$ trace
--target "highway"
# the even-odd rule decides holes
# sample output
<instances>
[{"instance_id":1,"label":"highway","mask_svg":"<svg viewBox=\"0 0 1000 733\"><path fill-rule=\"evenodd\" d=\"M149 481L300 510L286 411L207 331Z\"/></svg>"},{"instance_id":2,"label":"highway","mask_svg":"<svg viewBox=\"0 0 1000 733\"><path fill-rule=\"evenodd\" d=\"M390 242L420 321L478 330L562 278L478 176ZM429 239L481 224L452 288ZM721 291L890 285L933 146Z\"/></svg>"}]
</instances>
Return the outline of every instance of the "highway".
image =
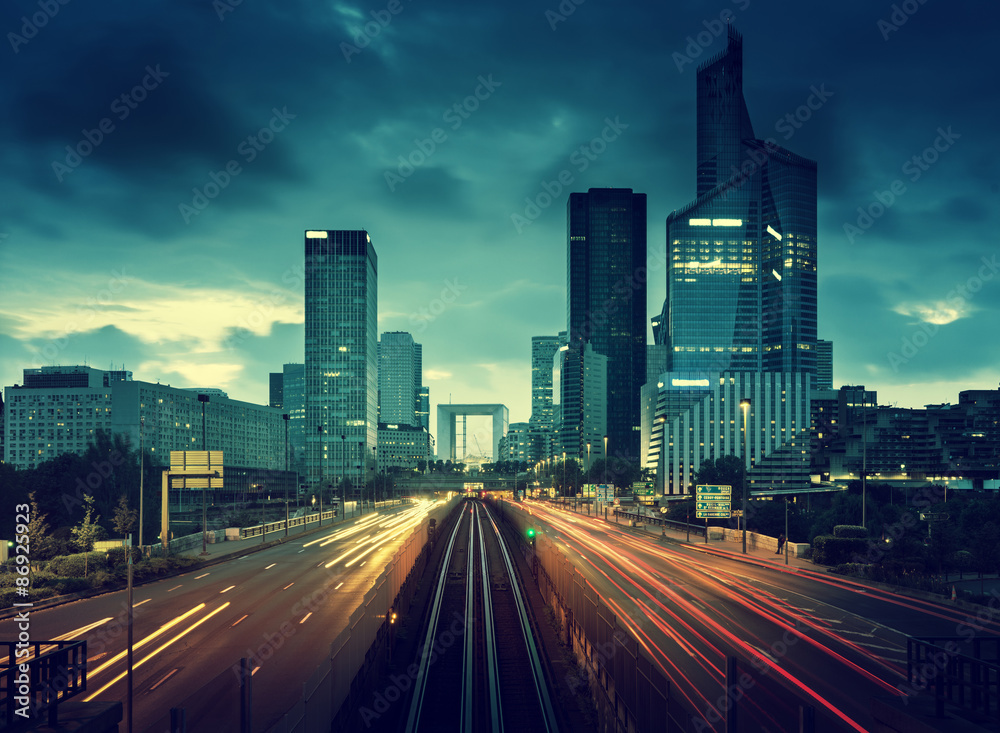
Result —
<instances>
[{"instance_id":1,"label":"highway","mask_svg":"<svg viewBox=\"0 0 1000 733\"><path fill-rule=\"evenodd\" d=\"M906 635L997 635L1000 624L980 621L955 608L899 595L830 574L780 568L768 563L735 557L707 546L663 543L596 518L564 511L542 502L526 502L542 542L551 542L577 568L672 683L699 730L725 730L724 716L731 700L738 699L741 730L796 730L797 704L789 704L788 688L815 711L818 730L867 731L873 727L869 703L873 696L897 696L906 682ZM740 655L750 676L727 693L726 664L728 655Z\"/></svg>"},{"instance_id":2,"label":"highway","mask_svg":"<svg viewBox=\"0 0 1000 733\"><path fill-rule=\"evenodd\" d=\"M329 646L406 536L430 515L440 519L446 514L444 502L421 501L385 512L365 515L279 545L202 569L141 586L134 591L133 666L134 730L165 731L171 707L185 707L188 731L234 729L239 720L239 658L253 658L253 730L266 731L300 698L303 684L329 652ZM119 591L30 613L32 640L88 639L88 691L83 699L126 700L126 591ZM16 639L16 621L0 620L0 638Z\"/></svg>"}]
</instances>

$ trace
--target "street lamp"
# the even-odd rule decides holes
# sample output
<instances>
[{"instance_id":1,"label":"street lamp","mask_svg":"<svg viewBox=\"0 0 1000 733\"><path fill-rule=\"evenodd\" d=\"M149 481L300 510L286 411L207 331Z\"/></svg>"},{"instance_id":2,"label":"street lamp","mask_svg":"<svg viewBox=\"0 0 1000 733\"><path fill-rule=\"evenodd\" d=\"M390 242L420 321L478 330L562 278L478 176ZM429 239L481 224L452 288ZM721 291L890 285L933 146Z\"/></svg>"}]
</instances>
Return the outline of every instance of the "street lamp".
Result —
<instances>
[{"instance_id":1,"label":"street lamp","mask_svg":"<svg viewBox=\"0 0 1000 733\"><path fill-rule=\"evenodd\" d=\"M373 460L373 487L372 491L373 507L375 502L377 499L377 492L376 488L377 484L378 467L377 462L377 453L376 446L372 446Z\"/></svg>"},{"instance_id":2,"label":"street lamp","mask_svg":"<svg viewBox=\"0 0 1000 733\"><path fill-rule=\"evenodd\" d=\"M341 462L342 476L340 486L341 484L342 502L342 513L346 519L346 490L344 483L346 479L347 473L346 444L346 435L342 433L342 458Z\"/></svg>"},{"instance_id":3,"label":"street lamp","mask_svg":"<svg viewBox=\"0 0 1000 733\"><path fill-rule=\"evenodd\" d=\"M743 412L744 451L745 455L745 470L743 479L742 504L741 516L743 526L742 537L742 550L745 555L747 551L746 522L748 479L748 475L750 468L750 457L748 445L748 413L751 403L749 399L745 398L740 400L740 406Z\"/></svg>"},{"instance_id":4,"label":"street lamp","mask_svg":"<svg viewBox=\"0 0 1000 733\"><path fill-rule=\"evenodd\" d=\"M206 453L206 464L209 464L207 444L206 413L206 405L210 400L209 395L205 394L199 394L198 399L202 406L203 438L202 448ZM202 555L207 555L207 495L211 480L209 477L206 481L206 486L203 490L203 546Z\"/></svg>"},{"instance_id":5,"label":"street lamp","mask_svg":"<svg viewBox=\"0 0 1000 733\"><path fill-rule=\"evenodd\" d=\"M143 516L144 470L144 415L140 419L140 485L139 490L140 496L139 506L139 527L138 534L140 551L142 550L143 542Z\"/></svg>"},{"instance_id":6,"label":"street lamp","mask_svg":"<svg viewBox=\"0 0 1000 733\"><path fill-rule=\"evenodd\" d=\"M587 449L587 463L586 470L589 475L590 461L591 443L588 441L586 445Z\"/></svg>"},{"instance_id":7,"label":"street lamp","mask_svg":"<svg viewBox=\"0 0 1000 733\"><path fill-rule=\"evenodd\" d=\"M608 458L608 437L606 434L603 439L604 441L604 456L605 458L604 483L607 484Z\"/></svg>"},{"instance_id":8,"label":"street lamp","mask_svg":"<svg viewBox=\"0 0 1000 733\"><path fill-rule=\"evenodd\" d=\"M867 471L866 466L867 428L867 402L866 391L863 387L862 392L863 426L863 435L862 439L863 451L862 484L862 526L866 528L866 475Z\"/></svg>"},{"instance_id":9,"label":"street lamp","mask_svg":"<svg viewBox=\"0 0 1000 733\"><path fill-rule=\"evenodd\" d=\"M285 430L284 461L284 470L286 474L284 478L285 490L285 505L286 511L285 532L285 536L288 537L288 525L289 521L288 512L288 454L288 423L290 416L289 414L282 414Z\"/></svg>"}]
</instances>

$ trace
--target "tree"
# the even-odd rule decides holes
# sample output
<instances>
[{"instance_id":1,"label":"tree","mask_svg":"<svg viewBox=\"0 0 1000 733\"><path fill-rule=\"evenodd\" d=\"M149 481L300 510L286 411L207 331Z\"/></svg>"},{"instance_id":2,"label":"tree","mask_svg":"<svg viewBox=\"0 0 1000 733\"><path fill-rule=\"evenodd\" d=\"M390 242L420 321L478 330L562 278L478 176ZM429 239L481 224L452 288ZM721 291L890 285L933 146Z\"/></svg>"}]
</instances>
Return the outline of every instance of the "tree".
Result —
<instances>
[{"instance_id":1,"label":"tree","mask_svg":"<svg viewBox=\"0 0 1000 733\"><path fill-rule=\"evenodd\" d=\"M85 508L85 515L81 523L72 529L76 545L85 555L85 578L88 572L87 562L88 556L98 536L99 516L94 517L94 509L95 501L93 495L85 495L83 501Z\"/></svg>"},{"instance_id":2,"label":"tree","mask_svg":"<svg viewBox=\"0 0 1000 733\"><path fill-rule=\"evenodd\" d=\"M417 461L417 467L418 471L422 474L426 474L427 465L427 461L422 459Z\"/></svg>"},{"instance_id":3,"label":"tree","mask_svg":"<svg viewBox=\"0 0 1000 733\"><path fill-rule=\"evenodd\" d=\"M47 516L39 508L33 491L28 495L31 508L31 516L27 529L31 557L35 560L44 560L49 559L55 555L55 544L52 537L52 533L47 521Z\"/></svg>"},{"instance_id":4,"label":"tree","mask_svg":"<svg viewBox=\"0 0 1000 733\"><path fill-rule=\"evenodd\" d=\"M735 456L722 456L715 460L710 460L702 464L694 479L695 485L727 485L732 487L732 499L734 503L742 501L742 495L745 467L742 459Z\"/></svg>"},{"instance_id":5,"label":"tree","mask_svg":"<svg viewBox=\"0 0 1000 733\"><path fill-rule=\"evenodd\" d=\"M137 519L138 511L130 507L126 497L123 493L120 497L114 513L113 525L116 532L126 538L135 525Z\"/></svg>"}]
</instances>

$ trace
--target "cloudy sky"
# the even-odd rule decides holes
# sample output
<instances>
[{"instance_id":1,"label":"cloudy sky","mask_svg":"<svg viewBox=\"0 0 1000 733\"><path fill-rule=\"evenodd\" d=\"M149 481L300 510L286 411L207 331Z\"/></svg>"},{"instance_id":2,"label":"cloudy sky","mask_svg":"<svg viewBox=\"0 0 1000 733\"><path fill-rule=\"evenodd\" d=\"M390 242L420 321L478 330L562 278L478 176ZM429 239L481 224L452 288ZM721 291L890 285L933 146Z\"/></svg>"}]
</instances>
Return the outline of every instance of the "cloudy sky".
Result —
<instances>
[{"instance_id":1,"label":"cloudy sky","mask_svg":"<svg viewBox=\"0 0 1000 733\"><path fill-rule=\"evenodd\" d=\"M911 406L956 400L959 389L996 389L1000 378L998 80L996 3L845 0L839 3L750 0L621 4L601 0L446 2L435 0L190 0L86 3L81 0L10 0L0 11L3 116L0 120L0 385L20 383L22 368L51 364L125 365L139 380L225 388L234 399L267 402L267 373L303 359L303 229L368 229L379 255L379 331L406 330L424 345L425 380L437 402L504 402L514 422L530 417L530 338L565 328L565 208L568 192L615 185L648 194L649 315L659 311L665 293L664 220L694 197L695 66L725 46L721 20L733 19L745 38L745 94L758 138L770 137L819 164L819 333L835 343L834 385L863 383L879 391L880 402Z\"/></svg>"}]
</instances>

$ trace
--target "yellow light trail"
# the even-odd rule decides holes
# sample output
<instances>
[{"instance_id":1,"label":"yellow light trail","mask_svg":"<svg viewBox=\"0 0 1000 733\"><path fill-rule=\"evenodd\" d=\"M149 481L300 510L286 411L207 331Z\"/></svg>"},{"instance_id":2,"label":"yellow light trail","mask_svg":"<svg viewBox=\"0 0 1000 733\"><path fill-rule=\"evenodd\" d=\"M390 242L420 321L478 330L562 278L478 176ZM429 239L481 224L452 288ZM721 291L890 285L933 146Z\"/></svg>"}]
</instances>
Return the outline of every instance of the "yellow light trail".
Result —
<instances>
[{"instance_id":1,"label":"yellow light trail","mask_svg":"<svg viewBox=\"0 0 1000 733\"><path fill-rule=\"evenodd\" d=\"M158 654L162 651L229 606L231 602L227 602L204 617L182 632L160 646L137 663L133 665L133 670ZM94 693L83 700L89 701L114 684L126 676L128 672L126 671L121 673Z\"/></svg>"}]
</instances>

